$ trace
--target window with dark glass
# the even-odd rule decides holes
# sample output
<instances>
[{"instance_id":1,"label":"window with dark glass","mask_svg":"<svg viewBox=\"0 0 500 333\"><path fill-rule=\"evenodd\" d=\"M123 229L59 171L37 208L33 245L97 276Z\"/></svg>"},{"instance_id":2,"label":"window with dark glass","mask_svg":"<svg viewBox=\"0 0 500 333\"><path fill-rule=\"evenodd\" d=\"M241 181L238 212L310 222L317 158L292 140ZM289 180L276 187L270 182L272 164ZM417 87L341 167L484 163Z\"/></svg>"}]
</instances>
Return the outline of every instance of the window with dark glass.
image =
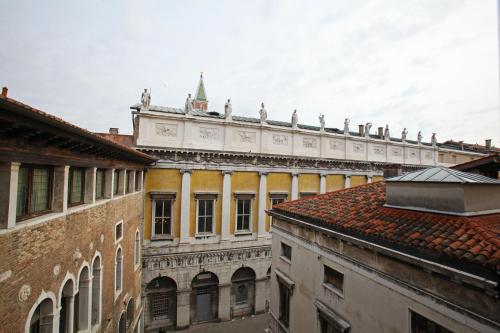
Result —
<instances>
[{"instance_id":1,"label":"window with dark glass","mask_svg":"<svg viewBox=\"0 0 500 333\"><path fill-rule=\"evenodd\" d=\"M342 333L346 331L341 329L336 325L328 318L320 314L319 316L320 328L320 332L323 333Z\"/></svg>"},{"instance_id":2,"label":"window with dark glass","mask_svg":"<svg viewBox=\"0 0 500 333\"><path fill-rule=\"evenodd\" d=\"M71 167L69 171L68 185L68 189L69 193L68 196L68 201L69 205L74 205L83 203L84 199L85 177L85 173L83 168L75 168Z\"/></svg>"},{"instance_id":3,"label":"window with dark glass","mask_svg":"<svg viewBox=\"0 0 500 333\"><path fill-rule=\"evenodd\" d=\"M287 258L289 260L291 260L292 252L292 248L288 245L284 243L281 243L281 256Z\"/></svg>"},{"instance_id":4,"label":"window with dark glass","mask_svg":"<svg viewBox=\"0 0 500 333\"><path fill-rule=\"evenodd\" d=\"M140 178L141 174L140 171L136 171L135 176L135 182L134 187L135 191L139 191L140 190L139 185L140 187Z\"/></svg>"},{"instance_id":5,"label":"window with dark glass","mask_svg":"<svg viewBox=\"0 0 500 333\"><path fill-rule=\"evenodd\" d=\"M118 195L119 191L119 186L120 174L119 170L114 170L114 178L113 191L114 195Z\"/></svg>"},{"instance_id":6,"label":"window with dark glass","mask_svg":"<svg viewBox=\"0 0 500 333\"><path fill-rule=\"evenodd\" d=\"M162 200L157 198L154 202L154 235L171 235L172 211L172 206L173 200L168 199Z\"/></svg>"},{"instance_id":7,"label":"window with dark glass","mask_svg":"<svg viewBox=\"0 0 500 333\"><path fill-rule=\"evenodd\" d=\"M417 313L411 311L411 333L453 333L452 331L447 329L440 325L424 317Z\"/></svg>"},{"instance_id":8,"label":"window with dark glass","mask_svg":"<svg viewBox=\"0 0 500 333\"><path fill-rule=\"evenodd\" d=\"M130 183L131 171L127 170L125 173L125 189L126 193L130 193Z\"/></svg>"},{"instance_id":9,"label":"window with dark glass","mask_svg":"<svg viewBox=\"0 0 500 333\"><path fill-rule=\"evenodd\" d=\"M51 206L52 179L53 171L52 167L34 166L27 166L23 165L19 168L17 200L16 214L18 219L21 219L36 215L50 210Z\"/></svg>"},{"instance_id":10,"label":"window with dark glass","mask_svg":"<svg viewBox=\"0 0 500 333\"><path fill-rule=\"evenodd\" d=\"M100 199L104 198L105 194L105 170L101 169L97 169L96 174L96 196L95 194L96 199Z\"/></svg>"},{"instance_id":11,"label":"window with dark glass","mask_svg":"<svg viewBox=\"0 0 500 333\"><path fill-rule=\"evenodd\" d=\"M123 237L123 224L124 223L120 222L115 225L115 242L121 240Z\"/></svg>"},{"instance_id":12,"label":"window with dark glass","mask_svg":"<svg viewBox=\"0 0 500 333\"><path fill-rule=\"evenodd\" d=\"M280 281L278 279L279 293L279 320L284 326L288 328L289 326L289 318L290 296L290 292L289 288Z\"/></svg>"},{"instance_id":13,"label":"window with dark glass","mask_svg":"<svg viewBox=\"0 0 500 333\"><path fill-rule=\"evenodd\" d=\"M197 220L198 233L212 233L213 231L214 199L198 199L198 216Z\"/></svg>"},{"instance_id":14,"label":"window with dark glass","mask_svg":"<svg viewBox=\"0 0 500 333\"><path fill-rule=\"evenodd\" d=\"M252 200L250 199L237 199L236 223L236 231L248 231L250 230L251 208L251 204Z\"/></svg>"},{"instance_id":15,"label":"window with dark glass","mask_svg":"<svg viewBox=\"0 0 500 333\"><path fill-rule=\"evenodd\" d=\"M340 291L341 292L343 292L343 287L344 275L336 270L324 265L324 283Z\"/></svg>"}]
</instances>

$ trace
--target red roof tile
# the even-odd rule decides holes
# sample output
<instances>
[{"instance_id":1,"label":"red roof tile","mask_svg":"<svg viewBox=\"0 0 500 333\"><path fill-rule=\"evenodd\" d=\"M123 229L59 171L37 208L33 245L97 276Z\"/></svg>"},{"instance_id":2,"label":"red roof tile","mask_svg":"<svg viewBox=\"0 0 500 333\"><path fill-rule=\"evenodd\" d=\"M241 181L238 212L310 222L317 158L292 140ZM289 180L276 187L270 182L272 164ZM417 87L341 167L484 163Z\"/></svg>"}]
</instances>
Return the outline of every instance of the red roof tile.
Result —
<instances>
[{"instance_id":1,"label":"red roof tile","mask_svg":"<svg viewBox=\"0 0 500 333\"><path fill-rule=\"evenodd\" d=\"M494 214L470 217L439 214L384 207L385 199L385 182L382 181L324 194L283 203L273 206L274 210L283 214L325 226L340 232L347 232L372 240L378 240L401 247L449 257L470 263L475 263L487 268L495 270L500 269L500 214Z\"/></svg>"}]
</instances>

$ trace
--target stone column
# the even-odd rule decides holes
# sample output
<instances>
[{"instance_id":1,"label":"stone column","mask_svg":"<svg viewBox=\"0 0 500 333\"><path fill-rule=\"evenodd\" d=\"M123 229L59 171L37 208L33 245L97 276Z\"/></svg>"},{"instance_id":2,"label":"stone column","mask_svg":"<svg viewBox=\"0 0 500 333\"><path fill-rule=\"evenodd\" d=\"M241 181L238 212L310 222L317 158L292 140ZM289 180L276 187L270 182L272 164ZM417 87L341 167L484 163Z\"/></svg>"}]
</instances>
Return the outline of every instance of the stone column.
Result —
<instances>
[{"instance_id":1,"label":"stone column","mask_svg":"<svg viewBox=\"0 0 500 333\"><path fill-rule=\"evenodd\" d=\"M293 173L292 174L292 181L291 196L291 200L295 200L298 199L298 178L299 174L295 172Z\"/></svg>"},{"instance_id":2,"label":"stone column","mask_svg":"<svg viewBox=\"0 0 500 333\"><path fill-rule=\"evenodd\" d=\"M132 171L130 174L129 183L130 193L132 193L136 191L135 186L135 181L136 171Z\"/></svg>"},{"instance_id":3,"label":"stone column","mask_svg":"<svg viewBox=\"0 0 500 333\"><path fill-rule=\"evenodd\" d=\"M222 225L221 230L221 241L228 241L230 238L230 214L231 192L231 177L232 171L222 171L223 175L222 203L222 212L221 221Z\"/></svg>"},{"instance_id":4,"label":"stone column","mask_svg":"<svg viewBox=\"0 0 500 333\"><path fill-rule=\"evenodd\" d=\"M260 172L259 196L258 201L258 237L265 237L266 233L265 227L266 217L265 208L266 210L267 194L267 172Z\"/></svg>"},{"instance_id":5,"label":"stone column","mask_svg":"<svg viewBox=\"0 0 500 333\"><path fill-rule=\"evenodd\" d=\"M0 228L11 228L15 226L16 220L17 197L18 187L18 178L20 163L14 162L7 162L5 163L1 163L0 168L0 188L3 188L0 192Z\"/></svg>"},{"instance_id":6,"label":"stone column","mask_svg":"<svg viewBox=\"0 0 500 333\"><path fill-rule=\"evenodd\" d=\"M52 206L54 211L63 212L67 211L68 199L68 193L69 189L68 186L69 170L69 166L62 166L54 168L54 185L53 204Z\"/></svg>"},{"instance_id":7,"label":"stone column","mask_svg":"<svg viewBox=\"0 0 500 333\"><path fill-rule=\"evenodd\" d=\"M126 181L127 180L125 180L128 175L127 174L127 170L124 169L119 171L119 180L118 189L119 187L118 195L124 195L126 192L126 187L125 189Z\"/></svg>"},{"instance_id":8,"label":"stone column","mask_svg":"<svg viewBox=\"0 0 500 333\"><path fill-rule=\"evenodd\" d=\"M67 297L68 313L67 311L68 316L67 317L67 324L66 322L68 332L73 332L74 330L74 295Z\"/></svg>"},{"instance_id":9,"label":"stone column","mask_svg":"<svg viewBox=\"0 0 500 333\"><path fill-rule=\"evenodd\" d=\"M177 290L177 315L176 326L178 330L183 329L189 327L190 323L190 297L191 291L189 288L184 290Z\"/></svg>"},{"instance_id":10,"label":"stone column","mask_svg":"<svg viewBox=\"0 0 500 333\"><path fill-rule=\"evenodd\" d=\"M139 179L138 186L139 184L139 189L137 189L141 191L145 189L143 187L144 183L143 185L144 179L144 171L140 171L138 176L140 177Z\"/></svg>"},{"instance_id":11,"label":"stone column","mask_svg":"<svg viewBox=\"0 0 500 333\"><path fill-rule=\"evenodd\" d=\"M266 310L266 283L268 279L267 277L263 277L265 278L256 279L255 284L255 314L260 314L265 312Z\"/></svg>"},{"instance_id":12,"label":"stone column","mask_svg":"<svg viewBox=\"0 0 500 333\"><path fill-rule=\"evenodd\" d=\"M326 192L326 174L322 173L321 175L320 173L320 194L322 194Z\"/></svg>"},{"instance_id":13,"label":"stone column","mask_svg":"<svg viewBox=\"0 0 500 333\"><path fill-rule=\"evenodd\" d=\"M366 177L367 179L367 183L372 183L372 176L371 175L367 175Z\"/></svg>"},{"instance_id":14,"label":"stone column","mask_svg":"<svg viewBox=\"0 0 500 333\"><path fill-rule=\"evenodd\" d=\"M85 169L85 189L84 202L88 204L92 204L95 203L96 183L96 174L97 168L93 167L90 167Z\"/></svg>"},{"instance_id":15,"label":"stone column","mask_svg":"<svg viewBox=\"0 0 500 333\"><path fill-rule=\"evenodd\" d=\"M218 310L219 318L222 321L227 321L231 319L231 313L230 309L231 307L230 300L231 288L231 284L219 284L219 306Z\"/></svg>"},{"instance_id":16,"label":"stone column","mask_svg":"<svg viewBox=\"0 0 500 333\"><path fill-rule=\"evenodd\" d=\"M180 220L181 224L180 233L180 243L188 243L189 241L190 212L190 196L191 192L190 188L191 182L191 170L181 170L182 175L181 200L181 209Z\"/></svg>"},{"instance_id":17,"label":"stone column","mask_svg":"<svg viewBox=\"0 0 500 333\"><path fill-rule=\"evenodd\" d=\"M350 177L352 176L348 175L345 175L345 183L344 188L349 188L351 187L350 182Z\"/></svg>"}]
</instances>

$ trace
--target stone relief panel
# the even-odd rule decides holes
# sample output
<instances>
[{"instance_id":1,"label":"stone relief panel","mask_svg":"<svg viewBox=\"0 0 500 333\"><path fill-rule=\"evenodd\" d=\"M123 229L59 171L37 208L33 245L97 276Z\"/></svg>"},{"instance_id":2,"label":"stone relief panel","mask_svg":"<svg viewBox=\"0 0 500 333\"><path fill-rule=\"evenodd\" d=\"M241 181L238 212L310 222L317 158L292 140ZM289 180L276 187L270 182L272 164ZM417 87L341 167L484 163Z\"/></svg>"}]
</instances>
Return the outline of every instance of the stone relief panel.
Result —
<instances>
[{"instance_id":1,"label":"stone relief panel","mask_svg":"<svg viewBox=\"0 0 500 333\"><path fill-rule=\"evenodd\" d=\"M426 151L424 155L424 158L428 160L432 160L433 159L433 155L432 152L428 151Z\"/></svg>"},{"instance_id":2,"label":"stone relief panel","mask_svg":"<svg viewBox=\"0 0 500 333\"><path fill-rule=\"evenodd\" d=\"M329 142L329 146L330 150L344 151L345 149L345 144L343 140L330 140Z\"/></svg>"},{"instance_id":3,"label":"stone relief panel","mask_svg":"<svg viewBox=\"0 0 500 333\"><path fill-rule=\"evenodd\" d=\"M373 153L377 155L384 155L385 153L385 147L381 145L374 145L373 148Z\"/></svg>"},{"instance_id":4,"label":"stone relief panel","mask_svg":"<svg viewBox=\"0 0 500 333\"><path fill-rule=\"evenodd\" d=\"M408 149L407 154L408 154L408 158L412 158L416 159L418 155L418 151L414 149Z\"/></svg>"},{"instance_id":5,"label":"stone relief panel","mask_svg":"<svg viewBox=\"0 0 500 333\"><path fill-rule=\"evenodd\" d=\"M289 138L287 135L283 135L273 134L272 138L273 144L278 145L284 146L288 146L289 144Z\"/></svg>"},{"instance_id":6,"label":"stone relief panel","mask_svg":"<svg viewBox=\"0 0 500 333\"><path fill-rule=\"evenodd\" d=\"M155 129L156 135L161 136L172 137L176 137L177 135L177 126L176 124L156 123L155 125Z\"/></svg>"},{"instance_id":7,"label":"stone relief panel","mask_svg":"<svg viewBox=\"0 0 500 333\"><path fill-rule=\"evenodd\" d=\"M401 157L402 155L402 149L398 147L392 147L391 150L391 154L392 156Z\"/></svg>"},{"instance_id":8,"label":"stone relief panel","mask_svg":"<svg viewBox=\"0 0 500 333\"><path fill-rule=\"evenodd\" d=\"M353 152L356 153L364 153L365 150L364 145L363 143L353 143Z\"/></svg>"},{"instance_id":9,"label":"stone relief panel","mask_svg":"<svg viewBox=\"0 0 500 333\"><path fill-rule=\"evenodd\" d=\"M256 141L256 132L242 131L238 131L237 133L237 137L238 137L240 142L243 143L255 143Z\"/></svg>"},{"instance_id":10,"label":"stone relief panel","mask_svg":"<svg viewBox=\"0 0 500 333\"><path fill-rule=\"evenodd\" d=\"M217 128L213 128L201 127L200 126L199 131L200 138L204 139L213 140L217 140L220 138L219 129Z\"/></svg>"},{"instance_id":11,"label":"stone relief panel","mask_svg":"<svg viewBox=\"0 0 500 333\"><path fill-rule=\"evenodd\" d=\"M317 139L313 138L303 138L303 147L306 148L317 148Z\"/></svg>"}]
</instances>

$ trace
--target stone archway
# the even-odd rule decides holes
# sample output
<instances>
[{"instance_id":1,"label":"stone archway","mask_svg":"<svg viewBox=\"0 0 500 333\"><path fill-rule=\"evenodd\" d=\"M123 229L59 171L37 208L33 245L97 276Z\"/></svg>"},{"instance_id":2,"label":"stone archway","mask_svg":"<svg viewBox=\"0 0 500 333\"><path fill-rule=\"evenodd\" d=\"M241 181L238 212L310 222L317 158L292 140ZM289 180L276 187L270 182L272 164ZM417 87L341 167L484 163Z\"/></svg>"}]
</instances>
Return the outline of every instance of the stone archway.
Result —
<instances>
[{"instance_id":1,"label":"stone archway","mask_svg":"<svg viewBox=\"0 0 500 333\"><path fill-rule=\"evenodd\" d=\"M163 276L151 280L147 285L145 290L147 306L146 307L146 314L145 331L152 330L156 332L160 328L164 329L176 326L177 300L177 284L173 279Z\"/></svg>"},{"instance_id":2,"label":"stone archway","mask_svg":"<svg viewBox=\"0 0 500 333\"><path fill-rule=\"evenodd\" d=\"M256 275L253 269L246 267L242 267L235 271L231 279L231 313L232 317L239 317L253 314L255 307L255 281Z\"/></svg>"},{"instance_id":3,"label":"stone archway","mask_svg":"<svg viewBox=\"0 0 500 333\"><path fill-rule=\"evenodd\" d=\"M191 322L195 323L212 321L218 319L218 309L219 287L218 289L219 279L213 272L201 272L192 281L191 288L192 286L191 299Z\"/></svg>"}]
</instances>

